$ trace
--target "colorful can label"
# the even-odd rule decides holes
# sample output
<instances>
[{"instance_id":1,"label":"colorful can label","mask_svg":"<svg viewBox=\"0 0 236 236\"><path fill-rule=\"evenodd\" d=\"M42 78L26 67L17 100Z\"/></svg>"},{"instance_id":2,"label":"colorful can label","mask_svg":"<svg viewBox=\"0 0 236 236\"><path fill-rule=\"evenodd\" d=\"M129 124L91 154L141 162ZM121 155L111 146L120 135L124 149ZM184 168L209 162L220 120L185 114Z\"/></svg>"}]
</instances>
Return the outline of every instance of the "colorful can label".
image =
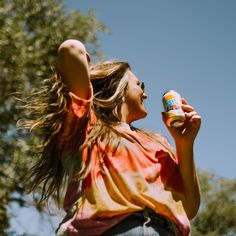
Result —
<instances>
[{"instance_id":1,"label":"colorful can label","mask_svg":"<svg viewBox=\"0 0 236 236\"><path fill-rule=\"evenodd\" d=\"M172 90L165 92L162 99L166 117L167 119L167 125L170 126L175 127L179 127L183 125L185 120L185 116L183 111L181 107L182 105L181 97L180 94L173 90Z\"/></svg>"}]
</instances>

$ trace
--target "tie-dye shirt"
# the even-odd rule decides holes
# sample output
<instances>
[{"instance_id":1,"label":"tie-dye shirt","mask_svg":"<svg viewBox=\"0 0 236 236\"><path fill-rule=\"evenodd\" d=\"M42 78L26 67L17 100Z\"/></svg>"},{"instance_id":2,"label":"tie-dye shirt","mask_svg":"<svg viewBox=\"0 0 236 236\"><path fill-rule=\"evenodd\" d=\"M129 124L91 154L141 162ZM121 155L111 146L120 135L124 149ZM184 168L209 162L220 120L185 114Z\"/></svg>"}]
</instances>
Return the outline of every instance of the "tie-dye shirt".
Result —
<instances>
[{"instance_id":1,"label":"tie-dye shirt","mask_svg":"<svg viewBox=\"0 0 236 236\"><path fill-rule=\"evenodd\" d=\"M142 210L146 207L150 208L173 221L177 226L179 231L179 235L189 235L190 229L190 223L180 200L175 200L176 196L183 197L183 187L181 177L178 170L178 165L176 157L170 150L171 148L166 139L159 134L155 134L156 138L149 135L124 123L115 126L116 130L121 134L121 139L118 146L115 151L110 151L106 148L106 155L103 156L102 160L98 158L98 153L103 152L104 146L102 142L93 146L90 152L85 146L80 157L70 154L73 143L66 142L71 135L81 129L78 140L82 137L82 143L86 136L92 131L92 124L96 123L96 118L91 108L92 98L92 91L91 93L91 99L87 101L76 96L71 93L72 103L65 119L65 125L62 129L62 133L59 147L64 168L69 178L69 182L64 201L64 208L67 213L58 230L58 235L79 236L85 236L100 235L133 212ZM86 161L90 154L91 162L91 168L87 176L80 185L72 177L80 165L80 160Z\"/></svg>"}]
</instances>

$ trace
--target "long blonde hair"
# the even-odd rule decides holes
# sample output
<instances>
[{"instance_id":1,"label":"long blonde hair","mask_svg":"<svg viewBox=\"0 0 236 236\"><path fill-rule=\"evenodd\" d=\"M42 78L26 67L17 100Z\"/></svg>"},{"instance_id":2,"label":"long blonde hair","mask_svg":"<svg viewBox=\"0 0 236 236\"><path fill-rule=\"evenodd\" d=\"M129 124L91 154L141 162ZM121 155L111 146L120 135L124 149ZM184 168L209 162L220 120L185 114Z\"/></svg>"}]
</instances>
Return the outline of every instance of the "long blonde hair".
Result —
<instances>
[{"instance_id":1,"label":"long blonde hair","mask_svg":"<svg viewBox=\"0 0 236 236\"><path fill-rule=\"evenodd\" d=\"M70 106L71 102L71 98L67 86L63 83L60 75L56 72L53 76L45 80L43 86L30 94L24 101L24 110L26 118L18 121L18 127L39 131L39 136L41 140L40 150L37 154L37 158L36 162L29 172L28 178L32 179L30 191L36 190L38 186L42 186L40 202L47 201L55 192L58 202L60 198L60 191L63 185L63 181L65 176L65 172L63 168L58 150L57 143L67 110ZM117 139L118 135L112 127L112 125L119 121L117 113L118 106L121 104L128 84L128 80L125 76L126 71L131 68L127 62L112 61L105 62L97 64L90 67L90 72L91 82L93 86L94 96L92 107L96 116L98 121L93 130L92 134L85 140L79 136L81 132L74 132L75 134L71 139L77 138L81 140L74 149L79 159L81 151L85 145L92 146L98 139L103 140L108 140L107 143L114 147L118 143ZM89 170L90 162L86 163L81 163L81 166L77 173L78 180L85 178ZM115 140L111 144L110 140Z\"/></svg>"},{"instance_id":2,"label":"long blonde hair","mask_svg":"<svg viewBox=\"0 0 236 236\"><path fill-rule=\"evenodd\" d=\"M60 194L65 178L66 174L61 162L61 155L58 151L58 141L60 136L60 132L63 126L64 119L71 104L71 97L67 87L62 81L62 79L57 72L52 77L44 81L44 86L31 94L25 101L25 109L27 118L18 122L18 126L34 130L39 130L42 138L41 145L41 150L38 154L36 162L29 172L29 176L32 180L30 190L34 191L38 186L42 186L42 189L40 202L47 201L55 192L59 203ZM80 161L78 169L74 172L74 179L79 182L88 175L91 167L90 155L89 154L85 163L81 161L81 152L86 146L88 149L88 154L92 150L93 146L102 141L110 150L115 151L120 141L122 135L114 127L120 123L118 113L126 92L128 85L128 78L125 73L130 69L129 63L118 61L104 61L106 62L95 64L90 67L90 78L93 88L94 93L93 100L91 107L96 117L97 122L93 125L93 129L88 136L85 137L83 130L86 126L86 124L74 131L67 142L75 144L71 155ZM157 136L148 132L142 132L156 140L166 146ZM106 150L99 156L99 160L105 156Z\"/></svg>"},{"instance_id":3,"label":"long blonde hair","mask_svg":"<svg viewBox=\"0 0 236 236\"><path fill-rule=\"evenodd\" d=\"M42 183L42 192L41 201L47 200L55 191L57 194L56 196L59 202L59 193L64 175L65 174L60 160L57 155L57 145L56 147L57 136L62 126L63 121L70 99L69 92L66 86L63 84L59 74L55 73L53 76L43 81L42 88L36 89L28 96L21 100L24 104L24 110L25 118L17 122L17 126L21 128L25 128L31 131L36 131L36 135L41 139L40 144L35 148L36 162L29 172L27 174L27 178L33 178L30 188L30 191L34 191Z\"/></svg>"},{"instance_id":4,"label":"long blonde hair","mask_svg":"<svg viewBox=\"0 0 236 236\"><path fill-rule=\"evenodd\" d=\"M115 151L119 143L121 136L114 127L120 123L118 114L119 108L123 102L128 85L128 78L126 75L127 70L130 70L130 66L128 63L119 61L105 61L105 62L94 65L90 67L90 80L92 84L94 93L92 105L91 107L97 119L96 124L93 124L93 130L86 138L83 143L79 148L77 156L78 159L81 158L80 154L86 146L89 154L92 150L93 146L100 142L104 142L105 149L108 148L111 150ZM91 168L91 162L90 155L88 154L86 162L87 163L81 162L80 168L75 174L74 179L78 181L84 179L88 174ZM98 154L97 157L101 162L106 153L104 149L100 156Z\"/></svg>"}]
</instances>

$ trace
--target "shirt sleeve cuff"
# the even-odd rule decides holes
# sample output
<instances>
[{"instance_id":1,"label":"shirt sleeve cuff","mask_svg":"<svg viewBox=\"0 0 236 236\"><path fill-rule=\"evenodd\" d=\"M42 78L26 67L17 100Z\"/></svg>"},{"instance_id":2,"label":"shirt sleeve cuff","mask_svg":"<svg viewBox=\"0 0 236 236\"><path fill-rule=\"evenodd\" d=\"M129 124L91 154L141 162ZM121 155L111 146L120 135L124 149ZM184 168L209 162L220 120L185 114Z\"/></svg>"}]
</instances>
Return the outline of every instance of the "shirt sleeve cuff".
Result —
<instances>
[{"instance_id":1,"label":"shirt sleeve cuff","mask_svg":"<svg viewBox=\"0 0 236 236\"><path fill-rule=\"evenodd\" d=\"M80 118L85 115L85 114L88 109L90 103L92 102L93 98L93 88L91 83L90 82L89 93L89 99L84 99L79 97L73 93L71 92L69 93L71 97L72 101L71 107L72 105L72 110L76 116Z\"/></svg>"}]
</instances>

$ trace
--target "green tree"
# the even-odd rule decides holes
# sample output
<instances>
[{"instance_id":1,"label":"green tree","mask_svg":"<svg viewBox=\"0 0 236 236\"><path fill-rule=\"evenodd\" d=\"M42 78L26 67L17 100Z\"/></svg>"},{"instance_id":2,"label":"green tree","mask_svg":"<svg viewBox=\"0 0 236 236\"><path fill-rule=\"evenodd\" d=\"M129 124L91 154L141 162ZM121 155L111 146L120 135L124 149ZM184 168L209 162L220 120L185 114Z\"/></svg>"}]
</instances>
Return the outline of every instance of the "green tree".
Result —
<instances>
[{"instance_id":1,"label":"green tree","mask_svg":"<svg viewBox=\"0 0 236 236\"><path fill-rule=\"evenodd\" d=\"M202 191L202 201L200 209L198 214L192 222L192 236L221 236L225 235L230 236L236 235L236 180L232 180L217 176L215 174L207 172L200 172L200 183Z\"/></svg>"},{"instance_id":2,"label":"green tree","mask_svg":"<svg viewBox=\"0 0 236 236\"><path fill-rule=\"evenodd\" d=\"M106 31L106 27L98 21L93 11L83 14L78 10L69 12L65 10L65 7L60 0L42 0L38 1L26 0L0 0L0 72L0 135L0 235L7 235L6 231L9 226L9 214L6 207L13 202L17 202L20 206L24 206L27 200L25 196L26 191L26 187L23 183L25 174L27 167L31 165L33 156L30 147L26 141L26 134L16 131L16 122L22 115L14 100L12 94L18 91L28 91L37 86L40 81L52 73L52 67L55 63L57 48L62 41L68 38L77 38L84 42L92 55L100 56L97 33ZM34 139L29 142L35 143Z\"/></svg>"}]
</instances>

